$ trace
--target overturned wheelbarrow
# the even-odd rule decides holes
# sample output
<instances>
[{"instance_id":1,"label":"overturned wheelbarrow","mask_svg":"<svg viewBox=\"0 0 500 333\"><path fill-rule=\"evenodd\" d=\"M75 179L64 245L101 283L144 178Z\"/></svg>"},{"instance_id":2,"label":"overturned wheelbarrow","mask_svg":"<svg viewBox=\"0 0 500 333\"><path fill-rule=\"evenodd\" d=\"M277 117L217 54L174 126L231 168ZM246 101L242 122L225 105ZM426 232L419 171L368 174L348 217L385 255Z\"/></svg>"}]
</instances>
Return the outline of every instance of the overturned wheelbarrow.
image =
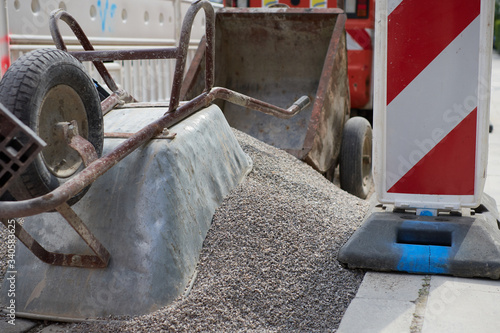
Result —
<instances>
[{"instance_id":1,"label":"overturned wheelbarrow","mask_svg":"<svg viewBox=\"0 0 500 333\"><path fill-rule=\"evenodd\" d=\"M346 16L341 9L238 8L223 8L216 13L215 47L217 56L215 60L215 85L229 88L282 107L305 93L312 101L310 106L291 119L284 120L261 113L246 107L223 102L219 104L230 125L262 141L286 151L309 164L332 180L336 166L340 163L340 177L341 187L349 192L362 198L366 197L371 187L371 126L366 119L358 117L350 119L350 103L347 70L347 53L344 27ZM202 43L187 74L183 94L189 97L195 96L202 89L204 65L201 61L204 49Z\"/></svg>"},{"instance_id":2,"label":"overturned wheelbarrow","mask_svg":"<svg viewBox=\"0 0 500 333\"><path fill-rule=\"evenodd\" d=\"M14 314L22 317L68 321L117 315L138 315L148 313L168 304L189 289L189 282L195 280L198 257L215 210L225 195L242 180L251 167L251 161L238 144L219 107L211 103L217 99L229 100L280 117L292 117L309 104L308 97L302 97L287 110L225 88L213 86L214 33L214 10L208 1L197 1L192 4L185 17L178 48L95 51L81 28L71 15L63 11L55 11L51 17L51 34L58 49L43 49L26 54L13 64L0 83L0 96L14 115L0 105L0 171L7 170L1 177L0 192L7 190L19 201L0 201L0 219L9 230L9 251L13 244L13 234L25 245L18 244L9 265L4 287L15 281L15 299L4 292L2 304L14 304ZM105 60L176 58L170 103L140 103L117 86L103 65ZM201 94L181 104L180 97L191 27L195 16L202 8L205 12L206 26L205 86ZM93 81L84 71L79 61L92 61L112 93L101 101ZM68 52L58 27L60 19L68 24L86 51ZM26 217L23 225L17 218ZM46 144L39 155L35 153Z\"/></svg>"}]
</instances>

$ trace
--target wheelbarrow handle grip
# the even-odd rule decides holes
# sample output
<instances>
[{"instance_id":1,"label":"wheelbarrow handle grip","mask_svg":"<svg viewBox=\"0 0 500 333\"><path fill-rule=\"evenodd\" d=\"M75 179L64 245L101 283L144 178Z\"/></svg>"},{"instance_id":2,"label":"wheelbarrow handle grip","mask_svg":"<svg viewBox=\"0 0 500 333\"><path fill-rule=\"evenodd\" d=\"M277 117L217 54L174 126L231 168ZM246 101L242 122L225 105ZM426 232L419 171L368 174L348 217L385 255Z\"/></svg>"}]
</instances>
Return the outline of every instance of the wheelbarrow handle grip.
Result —
<instances>
[{"instance_id":1,"label":"wheelbarrow handle grip","mask_svg":"<svg viewBox=\"0 0 500 333\"><path fill-rule=\"evenodd\" d=\"M262 101L228 89L220 87L215 87L206 95L206 102L209 103L218 98L225 100L231 103L235 104L267 114L284 119L289 119L301 111L308 106L310 102L310 98L306 96L301 97L291 105L287 110Z\"/></svg>"},{"instance_id":2,"label":"wheelbarrow handle grip","mask_svg":"<svg viewBox=\"0 0 500 333\"><path fill-rule=\"evenodd\" d=\"M311 102L309 97L307 96L302 96L294 102L292 106L288 109L290 112L295 111L296 108L298 108L298 111L293 113L295 114L301 111L307 107L310 103Z\"/></svg>"}]
</instances>

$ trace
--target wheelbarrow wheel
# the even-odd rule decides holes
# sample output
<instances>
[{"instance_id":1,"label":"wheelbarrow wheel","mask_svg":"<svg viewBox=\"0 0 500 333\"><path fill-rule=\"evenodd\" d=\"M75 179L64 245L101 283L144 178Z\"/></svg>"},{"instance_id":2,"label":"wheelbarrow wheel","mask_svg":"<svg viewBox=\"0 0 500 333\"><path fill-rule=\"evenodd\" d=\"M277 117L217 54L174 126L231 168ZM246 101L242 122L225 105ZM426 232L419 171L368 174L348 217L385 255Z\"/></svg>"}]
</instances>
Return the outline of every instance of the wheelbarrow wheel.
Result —
<instances>
[{"instance_id":1,"label":"wheelbarrow wheel","mask_svg":"<svg viewBox=\"0 0 500 333\"><path fill-rule=\"evenodd\" d=\"M360 198L365 199L370 192L372 181L371 163L372 159L372 130L369 121L362 117L353 117L348 120L344 127L341 146L339 167L340 175L340 184L342 189Z\"/></svg>"},{"instance_id":2,"label":"wheelbarrow wheel","mask_svg":"<svg viewBox=\"0 0 500 333\"><path fill-rule=\"evenodd\" d=\"M60 50L50 49L41 49L26 54L15 61L5 74L0 83L0 101L17 117L28 126L47 143L46 147L14 182L9 188L10 193L18 200L25 200L43 195L53 190L69 180L85 167L78 153L67 144L63 133L56 124L76 120L78 127L78 133L93 145L99 157L102 153L103 141L103 120L98 93L91 79L86 73L82 64L68 53ZM70 205L76 203L88 191L88 186L68 201Z\"/></svg>"}]
</instances>

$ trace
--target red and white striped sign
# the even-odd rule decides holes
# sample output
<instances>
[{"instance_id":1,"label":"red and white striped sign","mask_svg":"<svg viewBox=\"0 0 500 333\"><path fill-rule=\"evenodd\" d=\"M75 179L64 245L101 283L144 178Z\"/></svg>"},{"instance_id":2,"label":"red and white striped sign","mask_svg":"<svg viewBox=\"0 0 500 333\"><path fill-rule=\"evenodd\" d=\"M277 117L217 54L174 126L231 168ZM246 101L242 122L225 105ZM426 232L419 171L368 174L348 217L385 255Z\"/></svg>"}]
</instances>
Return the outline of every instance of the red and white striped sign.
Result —
<instances>
[{"instance_id":1,"label":"red and white striped sign","mask_svg":"<svg viewBox=\"0 0 500 333\"><path fill-rule=\"evenodd\" d=\"M358 29L346 29L346 39L347 49L351 51L352 50L356 51L361 50L372 50L373 38L373 29L366 28L364 29L360 28Z\"/></svg>"},{"instance_id":2,"label":"red and white striped sign","mask_svg":"<svg viewBox=\"0 0 500 333\"><path fill-rule=\"evenodd\" d=\"M375 121L374 128L375 152L375 176L377 192L380 201L421 208L457 208L477 205L482 194L487 156L487 137L493 17L494 2L490 0L379 0L377 6L375 60Z\"/></svg>"}]
</instances>

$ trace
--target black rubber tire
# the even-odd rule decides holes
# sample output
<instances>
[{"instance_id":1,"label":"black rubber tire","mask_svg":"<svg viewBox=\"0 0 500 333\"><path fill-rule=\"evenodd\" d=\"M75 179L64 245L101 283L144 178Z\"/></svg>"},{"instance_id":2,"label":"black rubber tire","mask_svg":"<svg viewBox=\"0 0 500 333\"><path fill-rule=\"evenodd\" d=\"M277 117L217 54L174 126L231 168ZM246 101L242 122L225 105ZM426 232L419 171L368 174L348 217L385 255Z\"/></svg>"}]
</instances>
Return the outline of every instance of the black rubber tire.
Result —
<instances>
[{"instance_id":1,"label":"black rubber tire","mask_svg":"<svg viewBox=\"0 0 500 333\"><path fill-rule=\"evenodd\" d=\"M340 155L339 167L341 188L350 193L360 198L365 199L368 195L371 189L372 183L372 131L371 126L368 120L362 117L353 117L348 120L344 127Z\"/></svg>"},{"instance_id":2,"label":"black rubber tire","mask_svg":"<svg viewBox=\"0 0 500 333\"><path fill-rule=\"evenodd\" d=\"M79 116L78 126L79 134L93 144L98 155L101 156L103 145L103 120L99 97L95 86L82 65L78 60L66 52L54 49L41 49L23 55L11 65L0 82L0 100L12 113L49 143L20 176L13 181L9 188L9 192L18 200L25 200L43 195L53 190L73 177L84 168L79 155L76 156L77 161L67 170L68 175L61 175L57 173L59 166L55 169L49 169L45 152L52 149L51 157L57 159L58 147L62 141L53 134L52 139L48 133L55 130L53 123L63 121L68 122ZM68 201L70 205L76 203L88 191L87 187ZM76 152L71 150L70 154L75 161ZM61 164L66 162L65 156L61 157ZM43 127L44 134L40 135L40 127ZM64 152L68 153L69 146L65 146ZM40 117L42 111L44 116L51 117ZM51 107L57 104L57 108Z\"/></svg>"}]
</instances>

